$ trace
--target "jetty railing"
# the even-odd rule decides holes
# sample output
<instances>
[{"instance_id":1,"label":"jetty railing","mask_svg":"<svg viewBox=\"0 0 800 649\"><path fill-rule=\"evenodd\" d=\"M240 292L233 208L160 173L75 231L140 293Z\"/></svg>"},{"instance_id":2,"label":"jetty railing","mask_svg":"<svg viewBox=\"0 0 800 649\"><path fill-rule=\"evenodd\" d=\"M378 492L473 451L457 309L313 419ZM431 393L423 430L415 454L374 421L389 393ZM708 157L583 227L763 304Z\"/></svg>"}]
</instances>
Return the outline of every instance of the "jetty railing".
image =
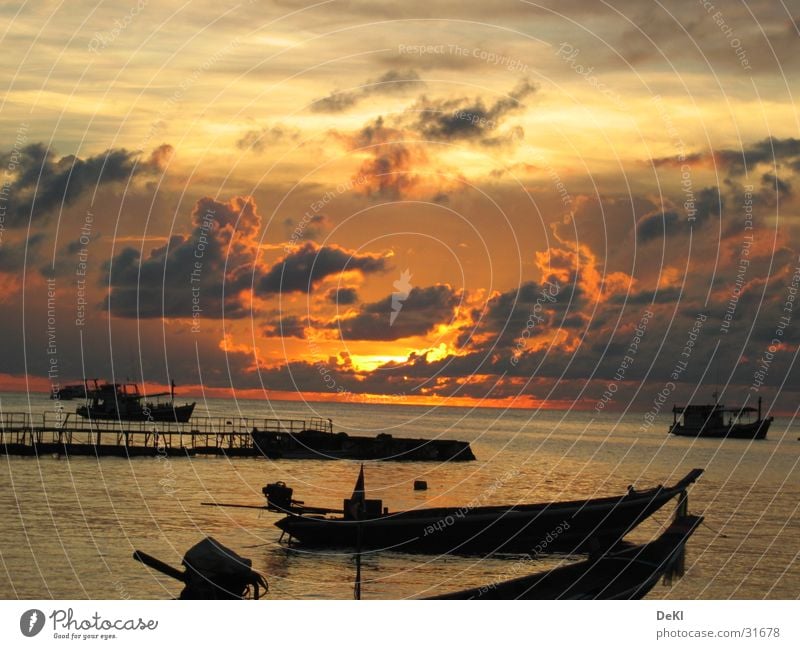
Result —
<instances>
[{"instance_id":1,"label":"jetty railing","mask_svg":"<svg viewBox=\"0 0 800 649\"><path fill-rule=\"evenodd\" d=\"M19 412L0 412L0 444L32 446L39 444L65 444L133 446L154 447L244 449L253 447L252 432L268 432L292 434L310 430L325 433L333 433L333 420L315 417L308 419L290 419L235 417L192 417L189 422L106 420L81 418L74 413L50 412L38 414Z\"/></svg>"}]
</instances>

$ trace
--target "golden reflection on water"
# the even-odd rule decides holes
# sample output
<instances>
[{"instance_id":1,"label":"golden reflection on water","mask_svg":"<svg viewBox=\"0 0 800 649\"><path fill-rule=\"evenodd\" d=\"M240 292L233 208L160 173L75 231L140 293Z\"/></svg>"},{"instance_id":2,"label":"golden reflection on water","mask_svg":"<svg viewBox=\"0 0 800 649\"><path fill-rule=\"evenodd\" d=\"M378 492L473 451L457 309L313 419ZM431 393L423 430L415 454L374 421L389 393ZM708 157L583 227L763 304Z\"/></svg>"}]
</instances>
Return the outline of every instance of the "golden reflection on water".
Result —
<instances>
[{"instance_id":1,"label":"golden reflection on water","mask_svg":"<svg viewBox=\"0 0 800 649\"><path fill-rule=\"evenodd\" d=\"M650 598L797 598L800 594L800 535L798 463L800 444L797 431L777 419L766 442L670 439L661 429L638 434L639 415L630 415L621 423L610 417L593 422L583 413L541 413L532 419L529 411L442 409L429 413L423 408L321 404L340 429L356 432L371 420L383 424L369 431L431 438L437 436L471 440L479 462L440 465L423 463L370 463L365 467L368 497L380 498L393 511L425 506L547 501L620 494L632 483L640 487L672 482L694 466L707 467L706 475L691 489L690 510L705 515L707 524L689 542L686 576L669 587L659 585ZM190 459L0 458L0 495L2 572L0 598L164 598L177 596L181 585L131 560L133 549L142 550L178 567L185 550L208 534L254 561L254 567L268 576L272 598L351 598L354 573L352 557L334 552L307 552L278 545L277 515L256 510L204 507L202 501L263 504L262 485L284 479L309 504L337 507L352 490L359 465L344 461L307 461L206 458ZM423 596L483 584L556 565L561 559L521 560L517 557L494 558L415 556L386 552L363 558L363 598L402 598ZM637 530L632 540L648 540L668 520L672 509L666 508ZM426 479L429 491L412 491L414 479ZM3 397L3 410L12 410L13 399ZM208 410L227 408L229 404L213 402Z\"/></svg>"}]
</instances>

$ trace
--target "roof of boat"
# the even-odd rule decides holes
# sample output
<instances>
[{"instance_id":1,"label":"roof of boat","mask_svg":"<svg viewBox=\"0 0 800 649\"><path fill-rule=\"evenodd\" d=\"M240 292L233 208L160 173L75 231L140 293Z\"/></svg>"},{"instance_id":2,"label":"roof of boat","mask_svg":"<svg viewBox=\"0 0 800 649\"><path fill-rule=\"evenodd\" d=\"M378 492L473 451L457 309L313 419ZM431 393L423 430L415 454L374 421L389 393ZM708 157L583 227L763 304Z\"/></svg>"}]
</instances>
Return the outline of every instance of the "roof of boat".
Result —
<instances>
[{"instance_id":1,"label":"roof of boat","mask_svg":"<svg viewBox=\"0 0 800 649\"><path fill-rule=\"evenodd\" d=\"M718 404L695 404L684 406L673 406L673 412L678 413L697 411L708 412L716 411L723 412L733 412L737 413L754 412L758 412L758 408L747 406L738 406L727 408L722 404L716 403Z\"/></svg>"}]
</instances>

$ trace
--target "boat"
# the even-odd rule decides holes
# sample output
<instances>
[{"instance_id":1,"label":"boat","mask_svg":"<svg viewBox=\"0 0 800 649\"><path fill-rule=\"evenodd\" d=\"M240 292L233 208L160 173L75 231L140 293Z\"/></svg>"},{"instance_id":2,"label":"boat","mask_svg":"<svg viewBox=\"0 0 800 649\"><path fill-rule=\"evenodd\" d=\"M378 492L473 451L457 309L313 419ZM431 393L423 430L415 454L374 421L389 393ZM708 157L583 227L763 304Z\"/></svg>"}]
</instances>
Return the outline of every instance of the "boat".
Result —
<instances>
[{"instance_id":1,"label":"boat","mask_svg":"<svg viewBox=\"0 0 800 649\"><path fill-rule=\"evenodd\" d=\"M57 400L85 399L87 396L87 392L86 383L81 384L72 384L66 385L60 388L54 388L50 395L50 399Z\"/></svg>"},{"instance_id":2,"label":"boat","mask_svg":"<svg viewBox=\"0 0 800 649\"><path fill-rule=\"evenodd\" d=\"M186 423L190 419L196 403L175 406L174 401L175 382L171 382L171 391L147 395L141 393L136 383L100 383L94 378L94 388L87 391L87 404L76 409L76 415L93 420L148 421ZM160 397L170 395L170 400L163 402L145 401L148 399Z\"/></svg>"},{"instance_id":3,"label":"boat","mask_svg":"<svg viewBox=\"0 0 800 649\"><path fill-rule=\"evenodd\" d=\"M178 599L193 600L260 599L262 592L268 592L268 583L262 575L252 569L252 560L240 556L211 537L207 537L187 551L182 562L183 572L139 550L134 551L133 558L149 567L183 583L184 587Z\"/></svg>"},{"instance_id":4,"label":"boat","mask_svg":"<svg viewBox=\"0 0 800 649\"><path fill-rule=\"evenodd\" d=\"M758 407L739 407L727 408L716 400L715 393L715 403L698 405L673 406L673 422L668 432L677 436L712 438L745 439L758 440L765 439L774 417L762 418L762 398L758 398ZM755 421L750 420L755 414Z\"/></svg>"},{"instance_id":5,"label":"boat","mask_svg":"<svg viewBox=\"0 0 800 649\"><path fill-rule=\"evenodd\" d=\"M448 462L453 461L472 461L476 459L469 442L449 439L427 439L396 437L390 434L382 433L372 437L350 435L345 432L333 432L333 422L328 419L312 418L308 427L302 430L261 430L255 427L251 433L254 444L264 456L274 459L339 459Z\"/></svg>"},{"instance_id":6,"label":"boat","mask_svg":"<svg viewBox=\"0 0 800 649\"><path fill-rule=\"evenodd\" d=\"M337 548L355 548L409 552L489 555L498 552L521 553L586 552L613 546L638 525L674 498L685 499L687 488L703 474L703 469L694 469L672 486L657 486L643 491L629 487L625 495L574 501L456 508L448 507L421 509L391 513L379 501L364 498L363 472L351 499L345 500L341 510L307 507L300 501L293 500L293 490L282 483L269 484L263 489L269 510L288 514L274 524L282 531L281 540L306 547Z\"/></svg>"},{"instance_id":7,"label":"boat","mask_svg":"<svg viewBox=\"0 0 800 649\"><path fill-rule=\"evenodd\" d=\"M510 600L514 599L531 600L575 600L598 599L620 600L641 599L663 578L667 581L683 575L686 543L704 519L699 516L683 515L677 517L658 538L648 544L631 546L621 549L615 548L582 561L569 564L546 571L428 598L438 600Z\"/></svg>"},{"instance_id":8,"label":"boat","mask_svg":"<svg viewBox=\"0 0 800 649\"><path fill-rule=\"evenodd\" d=\"M684 507L661 535L655 540L643 545L620 544L583 560L531 575L485 584L479 587L423 598L427 600L503 600L520 599L531 600L642 599L662 578L667 582L684 575L685 546L689 539L703 521L702 517L688 515ZM181 571L139 550L134 551L133 559L184 584L178 599L259 599L269 591L269 585L265 578L252 569L252 562L222 545L210 536L188 550L184 557ZM515 562L509 572L516 572L525 563Z\"/></svg>"}]
</instances>

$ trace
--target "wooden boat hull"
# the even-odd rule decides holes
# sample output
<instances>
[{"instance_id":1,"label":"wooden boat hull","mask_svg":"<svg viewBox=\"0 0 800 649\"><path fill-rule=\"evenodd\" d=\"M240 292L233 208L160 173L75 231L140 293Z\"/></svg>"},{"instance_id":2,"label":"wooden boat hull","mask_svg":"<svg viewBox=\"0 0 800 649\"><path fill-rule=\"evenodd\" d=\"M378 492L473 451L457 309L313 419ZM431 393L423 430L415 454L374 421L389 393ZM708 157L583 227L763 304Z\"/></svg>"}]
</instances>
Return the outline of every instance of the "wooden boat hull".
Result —
<instances>
[{"instance_id":1,"label":"wooden boat hull","mask_svg":"<svg viewBox=\"0 0 800 649\"><path fill-rule=\"evenodd\" d=\"M192 403L179 406L163 406L152 408L148 411L144 409L129 409L119 412L111 412L86 406L79 407L76 411L79 416L94 420L137 421L147 421L164 422L187 423L190 419L196 404Z\"/></svg>"},{"instance_id":2,"label":"wooden boat hull","mask_svg":"<svg viewBox=\"0 0 800 649\"><path fill-rule=\"evenodd\" d=\"M458 600L475 599L498 600L525 599L641 599L656 585L662 576L681 572L685 544L703 520L696 516L682 516L674 521L660 537L651 543L608 552L597 557L539 573L429 598Z\"/></svg>"},{"instance_id":3,"label":"wooden boat hull","mask_svg":"<svg viewBox=\"0 0 800 649\"><path fill-rule=\"evenodd\" d=\"M690 427L680 424L676 424L671 427L670 433L677 436L712 438L739 439L745 439L758 440L765 439L769 428L773 420L772 416L750 423L746 423L734 424L730 426L717 426L707 425L699 427Z\"/></svg>"},{"instance_id":4,"label":"wooden boat hull","mask_svg":"<svg viewBox=\"0 0 800 649\"><path fill-rule=\"evenodd\" d=\"M359 521L330 517L291 514L275 524L293 540L310 547L355 548L360 531L362 549L410 552L468 554L489 554L499 552L539 553L564 552L581 552L610 547L617 543L629 532L675 497L683 493L702 473L702 469L695 469L673 487L660 486L646 491L631 491L623 496L570 502L491 507L425 509L384 515Z\"/></svg>"},{"instance_id":5,"label":"wooden boat hull","mask_svg":"<svg viewBox=\"0 0 800 649\"><path fill-rule=\"evenodd\" d=\"M379 435L375 437L351 436L343 432L337 434L310 430L296 432L256 431L252 432L253 442L265 456L276 459L339 459L448 462L453 461L474 461L475 457L469 443L465 441L447 440L431 440L394 437L390 435Z\"/></svg>"}]
</instances>

